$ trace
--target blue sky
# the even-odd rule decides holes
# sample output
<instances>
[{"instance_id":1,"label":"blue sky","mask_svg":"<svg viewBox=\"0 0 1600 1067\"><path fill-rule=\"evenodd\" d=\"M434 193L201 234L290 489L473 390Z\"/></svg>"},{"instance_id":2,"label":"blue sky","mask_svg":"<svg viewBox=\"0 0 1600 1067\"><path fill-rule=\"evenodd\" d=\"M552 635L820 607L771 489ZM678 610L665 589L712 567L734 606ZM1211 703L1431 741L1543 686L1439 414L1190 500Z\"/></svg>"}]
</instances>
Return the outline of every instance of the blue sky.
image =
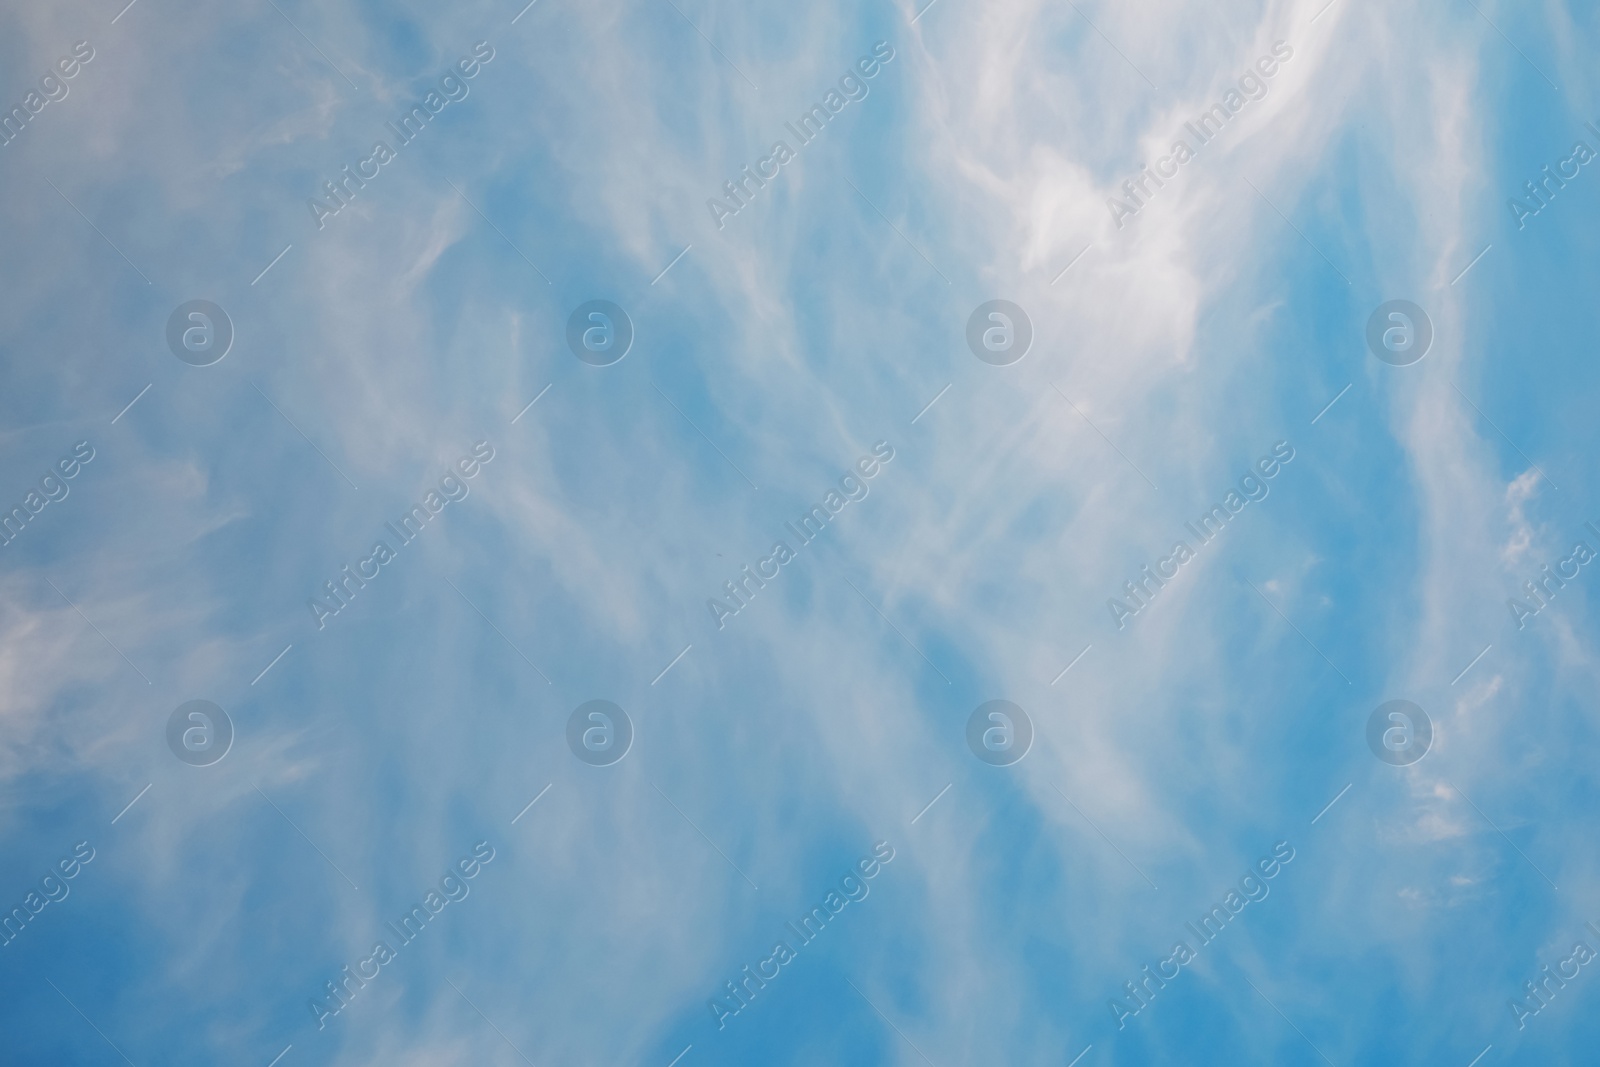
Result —
<instances>
[{"instance_id":1,"label":"blue sky","mask_svg":"<svg viewBox=\"0 0 1600 1067\"><path fill-rule=\"evenodd\" d=\"M1588 563L1520 626L1507 601L1600 537L1592 334L1600 171L1585 162L1521 225L1507 201L1599 139L1598 16L1576 4L1149 3L827 4L802 10L687 0L412 5L257 3L223 9L76 1L0 8L0 106L29 116L1 150L1 503L28 516L0 554L0 909L23 909L0 953L5 1060L21 1064L1029 1064L1583 1063L1597 1038L1590 964L1537 1001L1524 987L1599 939L1595 625ZM1128 216L1110 202L1269 56L1230 121ZM1024 708L1036 736L1020 762L992 767L966 747L968 716L996 698ZM1368 316L1400 298L1424 308L1435 336L1423 360L1395 367L1367 350ZM594 299L622 306L635 333L625 359L594 367L568 349L568 316ZM1022 360L997 367L967 349L968 316L995 298L1026 309L1034 340ZM1368 716L1395 698L1425 709L1434 740L1419 763L1389 765L1367 748ZM168 350L168 317L193 299L219 304L234 329L225 357L194 367ZM592 767L568 748L568 717L597 698L625 709L634 735L622 760ZM173 710L196 699L222 707L234 734L221 760L193 767L167 745ZM878 446L893 453L810 545L787 531ZM1294 454L1207 545L1186 530L1278 447ZM1188 930L1277 849L1293 853L1209 945ZM782 539L796 552L722 627L707 602ZM1196 551L1123 628L1107 604L1183 539ZM787 130L878 46L876 70L808 145ZM706 206L783 139L796 154L731 218ZM307 604L383 539L393 553L331 618ZM711 1005L783 939L795 953L736 1015ZM382 140L394 151L331 218L309 206ZM383 939L394 952L336 1013L311 1006ZM863 890L806 945L788 930L854 872ZM388 530L449 476L462 490L406 545ZM1125 989L1181 942L1198 951L1141 1006ZM389 128L417 104L432 117L403 147ZM389 928L417 905L429 920L409 944Z\"/></svg>"}]
</instances>

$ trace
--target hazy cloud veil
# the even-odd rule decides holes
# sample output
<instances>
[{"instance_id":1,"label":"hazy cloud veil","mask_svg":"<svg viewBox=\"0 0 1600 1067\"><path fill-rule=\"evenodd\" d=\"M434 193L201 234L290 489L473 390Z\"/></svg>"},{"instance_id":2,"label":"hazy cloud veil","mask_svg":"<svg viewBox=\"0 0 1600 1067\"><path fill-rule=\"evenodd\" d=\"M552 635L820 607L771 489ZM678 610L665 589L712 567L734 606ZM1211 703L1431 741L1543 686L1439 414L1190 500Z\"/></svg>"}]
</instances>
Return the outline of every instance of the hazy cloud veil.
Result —
<instances>
[{"instance_id":1,"label":"hazy cloud veil","mask_svg":"<svg viewBox=\"0 0 1600 1067\"><path fill-rule=\"evenodd\" d=\"M0 1062L24 1064L1034 1064L1591 1063L1600 950L1594 559L1600 552L1591 236L1600 220L1600 15L1583 4L957 0L785 7L700 0L196 4L75 0L0 6L0 359L0 789Z\"/></svg>"}]
</instances>

